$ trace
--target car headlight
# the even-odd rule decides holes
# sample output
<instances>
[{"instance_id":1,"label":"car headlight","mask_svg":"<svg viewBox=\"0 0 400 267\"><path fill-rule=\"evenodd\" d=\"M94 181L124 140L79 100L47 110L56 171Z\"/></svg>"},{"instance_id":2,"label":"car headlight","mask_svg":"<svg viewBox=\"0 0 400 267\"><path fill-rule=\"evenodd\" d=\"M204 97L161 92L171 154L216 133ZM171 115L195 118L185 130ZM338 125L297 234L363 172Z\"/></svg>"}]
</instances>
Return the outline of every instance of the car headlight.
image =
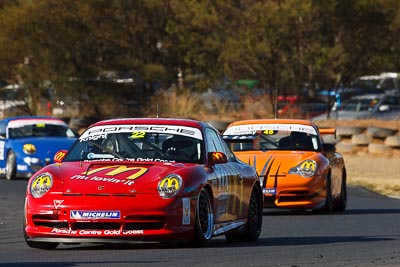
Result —
<instances>
[{"instance_id":1,"label":"car headlight","mask_svg":"<svg viewBox=\"0 0 400 267\"><path fill-rule=\"evenodd\" d=\"M175 196L179 191L182 186L182 179L179 175L173 174L169 174L171 175L168 175L159 181L157 188L159 195L163 198L171 198Z\"/></svg>"},{"instance_id":2,"label":"car headlight","mask_svg":"<svg viewBox=\"0 0 400 267\"><path fill-rule=\"evenodd\" d=\"M313 160L312 160L309 159L304 161L298 165L294 167L289 170L289 174L298 174L306 178L308 178L314 176L317 170L317 163Z\"/></svg>"},{"instance_id":3,"label":"car headlight","mask_svg":"<svg viewBox=\"0 0 400 267\"><path fill-rule=\"evenodd\" d=\"M23 149L24 153L28 154L32 154L36 152L36 148L34 144L26 143L28 144L25 144L23 145Z\"/></svg>"},{"instance_id":4,"label":"car headlight","mask_svg":"<svg viewBox=\"0 0 400 267\"><path fill-rule=\"evenodd\" d=\"M37 176L31 181L30 190L31 193L34 198L39 198L46 194L49 191L53 184L53 179L51 174L49 173L42 173Z\"/></svg>"}]
</instances>

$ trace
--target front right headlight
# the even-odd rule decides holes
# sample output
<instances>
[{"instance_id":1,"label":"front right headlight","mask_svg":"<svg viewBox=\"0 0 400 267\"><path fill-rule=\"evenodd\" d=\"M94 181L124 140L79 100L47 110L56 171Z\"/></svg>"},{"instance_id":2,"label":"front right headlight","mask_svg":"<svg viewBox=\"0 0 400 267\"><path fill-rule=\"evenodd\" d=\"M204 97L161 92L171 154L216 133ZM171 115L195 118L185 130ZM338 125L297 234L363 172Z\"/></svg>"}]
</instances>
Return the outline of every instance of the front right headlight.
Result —
<instances>
[{"instance_id":1,"label":"front right headlight","mask_svg":"<svg viewBox=\"0 0 400 267\"><path fill-rule=\"evenodd\" d=\"M182 179L179 175L175 174L169 174L159 181L157 188L159 195L163 198L171 198L175 196L178 193L182 186Z\"/></svg>"},{"instance_id":2,"label":"front right headlight","mask_svg":"<svg viewBox=\"0 0 400 267\"><path fill-rule=\"evenodd\" d=\"M26 144L24 144L23 147L23 151L24 153L29 155L34 154L37 150L34 144L28 143Z\"/></svg>"},{"instance_id":3,"label":"front right headlight","mask_svg":"<svg viewBox=\"0 0 400 267\"><path fill-rule=\"evenodd\" d=\"M46 194L49 191L53 184L53 178L51 174L49 173L42 173L37 176L33 179L32 180L30 187L30 191L33 197L35 198L39 198Z\"/></svg>"},{"instance_id":4,"label":"front right headlight","mask_svg":"<svg viewBox=\"0 0 400 267\"><path fill-rule=\"evenodd\" d=\"M289 170L289 174L298 174L306 178L310 178L310 177L314 176L317 171L317 164L314 160L308 159L302 162L298 165L294 167Z\"/></svg>"}]
</instances>

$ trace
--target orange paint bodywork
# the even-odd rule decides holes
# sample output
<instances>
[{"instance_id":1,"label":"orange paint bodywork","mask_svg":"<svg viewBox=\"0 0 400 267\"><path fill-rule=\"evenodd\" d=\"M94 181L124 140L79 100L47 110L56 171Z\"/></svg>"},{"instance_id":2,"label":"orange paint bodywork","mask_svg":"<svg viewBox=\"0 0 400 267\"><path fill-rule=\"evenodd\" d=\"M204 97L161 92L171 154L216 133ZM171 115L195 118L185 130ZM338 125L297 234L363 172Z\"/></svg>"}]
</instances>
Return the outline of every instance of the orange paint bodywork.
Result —
<instances>
[{"instance_id":1,"label":"orange paint bodywork","mask_svg":"<svg viewBox=\"0 0 400 267\"><path fill-rule=\"evenodd\" d=\"M268 208L272 207L294 209L318 209L323 208L326 203L328 193L332 194L333 207L341 201L340 206L343 206L343 191L346 190L346 177L344 161L341 155L334 151L325 151L322 139L320 135L330 134L335 135L335 128L320 129L312 122L307 120L289 119L260 119L258 120L247 120L234 122L229 125L224 133L224 138L239 159L252 166L256 169L261 182L264 195L264 207ZM289 132L293 127L300 129L307 126L307 130L314 132L314 149L306 150L300 149L284 150L279 148L278 144L280 139L276 138L276 143L270 144L270 149L261 148L253 142L253 148L240 150L235 150L235 144L238 144L241 137L255 135L261 131L274 136L281 128ZM315 164L316 168L315 173L310 177L305 177L297 173L293 173L294 168L301 165L303 162ZM331 188L329 193L327 189L327 184ZM253 140L257 140L256 136Z\"/></svg>"}]
</instances>

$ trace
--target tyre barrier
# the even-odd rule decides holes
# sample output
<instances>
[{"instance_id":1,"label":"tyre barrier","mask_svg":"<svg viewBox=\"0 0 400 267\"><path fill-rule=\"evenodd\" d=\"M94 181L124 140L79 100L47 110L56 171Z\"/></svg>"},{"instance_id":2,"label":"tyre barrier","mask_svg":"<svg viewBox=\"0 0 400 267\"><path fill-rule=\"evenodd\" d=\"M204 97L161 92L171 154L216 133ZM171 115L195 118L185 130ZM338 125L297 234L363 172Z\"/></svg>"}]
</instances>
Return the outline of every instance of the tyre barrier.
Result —
<instances>
[{"instance_id":1,"label":"tyre barrier","mask_svg":"<svg viewBox=\"0 0 400 267\"><path fill-rule=\"evenodd\" d=\"M368 135L374 138L378 138L383 139L389 136L393 136L393 135L397 134L398 130L397 129L381 128L372 126L367 128L367 135Z\"/></svg>"},{"instance_id":2,"label":"tyre barrier","mask_svg":"<svg viewBox=\"0 0 400 267\"><path fill-rule=\"evenodd\" d=\"M342 142L338 142L336 145L336 150L341 153L353 153L353 151L354 145L351 143Z\"/></svg>"},{"instance_id":3,"label":"tyre barrier","mask_svg":"<svg viewBox=\"0 0 400 267\"><path fill-rule=\"evenodd\" d=\"M380 144L372 143L368 145L368 151L370 154L377 155L387 155L389 156L392 152L392 148L383 144Z\"/></svg>"},{"instance_id":4,"label":"tyre barrier","mask_svg":"<svg viewBox=\"0 0 400 267\"><path fill-rule=\"evenodd\" d=\"M355 134L359 134L363 133L366 129L365 127L353 126L339 126L341 127L337 127L336 131L336 135L340 137L344 137L344 138L353 136Z\"/></svg>"},{"instance_id":5,"label":"tyre barrier","mask_svg":"<svg viewBox=\"0 0 400 267\"><path fill-rule=\"evenodd\" d=\"M386 137L386 138L384 142L385 145L393 148L400 148L400 136L390 136Z\"/></svg>"},{"instance_id":6,"label":"tyre barrier","mask_svg":"<svg viewBox=\"0 0 400 267\"><path fill-rule=\"evenodd\" d=\"M368 146L373 140L373 138L365 134L354 134L351 138L351 143L355 145L362 146Z\"/></svg>"},{"instance_id":7,"label":"tyre barrier","mask_svg":"<svg viewBox=\"0 0 400 267\"><path fill-rule=\"evenodd\" d=\"M337 126L336 129L337 134L340 138L336 144L337 151L343 154L349 154L359 153L362 151L369 155L390 157L394 155L400 155L400 137L399 130L381 127L371 126L367 127L349 126ZM325 139L324 142L328 142Z\"/></svg>"}]
</instances>

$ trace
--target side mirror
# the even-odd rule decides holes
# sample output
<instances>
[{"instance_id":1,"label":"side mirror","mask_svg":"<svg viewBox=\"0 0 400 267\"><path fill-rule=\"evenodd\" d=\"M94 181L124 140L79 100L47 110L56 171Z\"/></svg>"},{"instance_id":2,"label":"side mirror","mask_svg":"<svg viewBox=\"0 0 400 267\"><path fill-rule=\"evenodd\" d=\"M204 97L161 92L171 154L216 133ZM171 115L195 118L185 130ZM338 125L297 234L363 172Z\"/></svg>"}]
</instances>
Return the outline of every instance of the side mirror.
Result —
<instances>
[{"instance_id":1,"label":"side mirror","mask_svg":"<svg viewBox=\"0 0 400 267\"><path fill-rule=\"evenodd\" d=\"M54 156L54 162L57 163L61 163L65 157L66 153L67 155L67 150L61 150L57 152Z\"/></svg>"},{"instance_id":2,"label":"side mirror","mask_svg":"<svg viewBox=\"0 0 400 267\"><path fill-rule=\"evenodd\" d=\"M329 143L323 143L323 148L325 153L332 153L336 152L336 148L335 144Z\"/></svg>"},{"instance_id":3,"label":"side mirror","mask_svg":"<svg viewBox=\"0 0 400 267\"><path fill-rule=\"evenodd\" d=\"M217 164L227 163L228 162L227 157L223 152L209 152L207 155L207 165L211 166Z\"/></svg>"}]
</instances>

